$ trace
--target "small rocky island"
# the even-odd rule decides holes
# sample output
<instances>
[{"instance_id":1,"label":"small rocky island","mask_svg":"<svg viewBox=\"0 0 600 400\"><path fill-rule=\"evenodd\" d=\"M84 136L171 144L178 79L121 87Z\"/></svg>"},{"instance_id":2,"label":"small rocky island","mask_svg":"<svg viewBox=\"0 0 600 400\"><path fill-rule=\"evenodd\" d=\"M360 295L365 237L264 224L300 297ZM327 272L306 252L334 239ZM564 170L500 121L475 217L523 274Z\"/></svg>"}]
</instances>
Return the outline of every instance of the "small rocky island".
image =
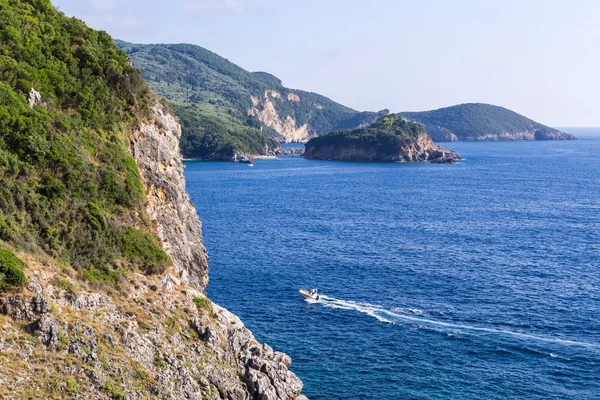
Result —
<instances>
[{"instance_id":1,"label":"small rocky island","mask_svg":"<svg viewBox=\"0 0 600 400\"><path fill-rule=\"evenodd\" d=\"M329 134L311 139L306 145L304 157L311 159L376 162L405 162L428 161L436 163L453 163L460 159L459 155L454 151L440 147L434 144L431 138L420 124L410 122L395 114L390 114L382 117L373 124L367 127L336 131Z\"/></svg>"}]
</instances>

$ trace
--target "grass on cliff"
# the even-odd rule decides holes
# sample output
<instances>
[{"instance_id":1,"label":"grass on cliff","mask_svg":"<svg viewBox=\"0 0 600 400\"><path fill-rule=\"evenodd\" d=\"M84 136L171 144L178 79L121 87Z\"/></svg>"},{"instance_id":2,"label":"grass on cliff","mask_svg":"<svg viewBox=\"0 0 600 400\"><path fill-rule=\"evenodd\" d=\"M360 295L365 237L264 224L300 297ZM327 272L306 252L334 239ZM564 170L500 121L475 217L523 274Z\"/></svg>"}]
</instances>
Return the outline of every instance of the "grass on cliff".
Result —
<instances>
[{"instance_id":1,"label":"grass on cliff","mask_svg":"<svg viewBox=\"0 0 600 400\"><path fill-rule=\"evenodd\" d=\"M15 256L13 253L5 249L0 249L0 293L10 289L18 288L24 285L26 281L24 271L25 265L24 261Z\"/></svg>"},{"instance_id":2,"label":"grass on cliff","mask_svg":"<svg viewBox=\"0 0 600 400\"><path fill-rule=\"evenodd\" d=\"M135 122L149 118L150 106L155 99L137 69L130 66L126 54L118 48L108 34L90 29L82 21L67 17L55 9L49 0L0 0L0 182L0 239L27 251L44 253L61 260L100 279L114 280L118 266L129 265L150 272L159 271L166 262L166 254L146 238L131 238L131 226L150 233L152 228L143 211L144 190L136 164L128 152L129 130ZM33 87L41 94L44 104L29 107L28 94Z\"/></svg>"}]
</instances>

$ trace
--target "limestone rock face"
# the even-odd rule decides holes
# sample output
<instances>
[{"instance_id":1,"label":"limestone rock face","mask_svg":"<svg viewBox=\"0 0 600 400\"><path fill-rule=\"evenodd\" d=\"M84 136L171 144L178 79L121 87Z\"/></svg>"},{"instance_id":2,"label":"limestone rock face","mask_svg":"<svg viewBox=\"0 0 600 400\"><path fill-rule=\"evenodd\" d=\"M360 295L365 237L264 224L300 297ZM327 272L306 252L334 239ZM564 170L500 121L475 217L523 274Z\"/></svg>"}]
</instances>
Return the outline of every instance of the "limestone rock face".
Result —
<instances>
[{"instance_id":1,"label":"limestone rock face","mask_svg":"<svg viewBox=\"0 0 600 400\"><path fill-rule=\"evenodd\" d=\"M45 106L45 103L40 93L36 91L36 90L32 88L28 95L28 102L30 107L33 108L36 106Z\"/></svg>"},{"instance_id":2,"label":"limestone rock face","mask_svg":"<svg viewBox=\"0 0 600 400\"><path fill-rule=\"evenodd\" d=\"M253 106L248 110L248 114L255 116L265 125L275 130L282 137L283 141L288 143L295 142L303 142L308 140L316 135L307 123L299 126L294 118L288 115L284 117L279 114L275 106L274 101L288 101L298 103L302 100L297 94L290 93L286 98L282 98L281 94L273 90L266 90L262 98L252 96L251 99Z\"/></svg>"},{"instance_id":3,"label":"limestone rock face","mask_svg":"<svg viewBox=\"0 0 600 400\"><path fill-rule=\"evenodd\" d=\"M49 258L23 252L18 255L25 261L28 284L22 291L0 293L0 398L13 399L29 398L142 399L197 400L211 399L244 400L301 400L302 383L288 368L292 362L288 356L258 342L237 316L207 300L204 293L208 278L207 254L202 241L200 222L186 192L179 146L180 126L168 107L159 102L153 108L153 115L132 132L130 150L137 164L147 195L146 213L152 219L163 247L174 263L161 275L146 276L132 271L124 271L124 277L115 287L98 287L83 278L73 269L59 265Z\"/></svg>"},{"instance_id":4,"label":"limestone rock face","mask_svg":"<svg viewBox=\"0 0 600 400\"><path fill-rule=\"evenodd\" d=\"M159 237L165 250L170 256L180 277L189 281L194 288L203 291L208 282L208 274L207 253L202 241L200 221L186 191L182 160L179 150L179 141L181 134L181 127L166 105L158 103L153 107L154 121L142 123L139 129L135 131L131 149L132 154L137 164L146 189L147 200L146 209L149 216L155 221Z\"/></svg>"},{"instance_id":5,"label":"limestone rock face","mask_svg":"<svg viewBox=\"0 0 600 400\"><path fill-rule=\"evenodd\" d=\"M180 400L199 399L258 400L301 400L302 383L288 368L292 362L288 356L258 342L237 316L205 299L201 294L167 273L162 276L149 277L138 274L130 275L127 290L114 298L96 293L74 280L70 292L55 286L55 276L61 274L61 270L54 266L30 262L31 284L20 294L11 294L0 296L0 351L3 355L0 365L0 398L64 398L64 394L77 389L78 397L92 399L119 398L139 400L149 398ZM13 366L22 364L36 367L35 374L28 368ZM193 304L199 299L204 299L202 308ZM169 280L170 288L160 286ZM70 387L63 386L68 380Z\"/></svg>"}]
</instances>

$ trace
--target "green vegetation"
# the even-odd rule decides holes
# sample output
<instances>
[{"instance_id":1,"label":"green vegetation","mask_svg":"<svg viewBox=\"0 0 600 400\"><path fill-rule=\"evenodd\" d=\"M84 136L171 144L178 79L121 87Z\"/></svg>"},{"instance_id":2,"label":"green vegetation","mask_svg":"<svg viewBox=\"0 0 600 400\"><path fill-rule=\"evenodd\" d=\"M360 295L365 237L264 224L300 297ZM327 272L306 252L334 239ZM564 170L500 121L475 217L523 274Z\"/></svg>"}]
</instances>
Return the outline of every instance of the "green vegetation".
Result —
<instances>
[{"instance_id":1,"label":"green vegetation","mask_svg":"<svg viewBox=\"0 0 600 400\"><path fill-rule=\"evenodd\" d=\"M211 301L207 298L202 298L194 297L193 301L195 302L196 308L200 311L205 311L209 313L209 315L214 316L212 305Z\"/></svg>"},{"instance_id":2,"label":"green vegetation","mask_svg":"<svg viewBox=\"0 0 600 400\"><path fill-rule=\"evenodd\" d=\"M144 193L138 170L127 149L131 127L138 122L149 118L151 104L156 100L138 70L130 66L127 55L117 47L108 33L91 30L80 20L68 18L54 8L49 0L0 0L0 182L0 239L28 251L46 253L82 271L84 276L94 280L116 282L119 268L125 263L147 272L157 272L166 261L164 253L159 253L145 234L132 237L131 225L150 233L152 228L143 211ZM41 94L44 103L29 107L28 95L32 87Z\"/></svg>"},{"instance_id":3,"label":"green vegetation","mask_svg":"<svg viewBox=\"0 0 600 400\"><path fill-rule=\"evenodd\" d=\"M228 159L236 152L256 154L265 154L266 150L279 147L273 140L279 134L262 124L254 117L247 115L252 105L251 97L263 98L266 90L274 90L281 94L280 99L271 98L282 120L287 116L294 118L299 126L308 123L317 134L326 133L334 129L357 126L364 121L372 122L374 113L369 113L356 117L357 112L318 94L284 88L277 77L264 72L251 73L223 58L201 47L187 44L140 45L117 41L118 45L126 51L157 93L166 98L181 120L182 126L181 148L184 156L191 158L210 159ZM288 94L296 94L301 98L299 102L287 100Z\"/></svg>"},{"instance_id":4,"label":"green vegetation","mask_svg":"<svg viewBox=\"0 0 600 400\"><path fill-rule=\"evenodd\" d=\"M428 131L435 140L439 140L436 136L434 130L428 127L429 124L434 128L442 128L446 133L451 132L460 140L476 140L485 136L529 132L535 133L537 139L548 138L549 135L556 135L563 138L572 139L571 135L565 134L555 129L545 126L505 108L481 103L468 103L431 111L419 112L404 112L400 114L411 120L424 124Z\"/></svg>"},{"instance_id":5,"label":"green vegetation","mask_svg":"<svg viewBox=\"0 0 600 400\"><path fill-rule=\"evenodd\" d=\"M164 272L164 267L168 260L168 256L160 246L154 236L134 228L127 227L121 236L121 247L126 258L135 265L139 265L144 272L148 274L155 274Z\"/></svg>"},{"instance_id":6,"label":"green vegetation","mask_svg":"<svg viewBox=\"0 0 600 400\"><path fill-rule=\"evenodd\" d=\"M56 278L56 282L58 286L67 292L67 294L71 295L75 294L75 290L74 286L72 282L66 278L60 276Z\"/></svg>"},{"instance_id":7,"label":"green vegetation","mask_svg":"<svg viewBox=\"0 0 600 400\"><path fill-rule=\"evenodd\" d=\"M0 249L0 293L6 290L18 288L24 285L26 280L23 270L25 266L25 262L18 258L11 252L4 249Z\"/></svg>"},{"instance_id":8,"label":"green vegetation","mask_svg":"<svg viewBox=\"0 0 600 400\"><path fill-rule=\"evenodd\" d=\"M420 135L425 133L424 129L418 124L407 121L395 114L389 114L380 118L373 124L367 127L350 130L342 130L338 131L312 139L306 144L306 154L308 157L321 149L328 148L333 149L352 146L371 149L378 154L388 154L396 152L403 146L414 141Z\"/></svg>"}]
</instances>

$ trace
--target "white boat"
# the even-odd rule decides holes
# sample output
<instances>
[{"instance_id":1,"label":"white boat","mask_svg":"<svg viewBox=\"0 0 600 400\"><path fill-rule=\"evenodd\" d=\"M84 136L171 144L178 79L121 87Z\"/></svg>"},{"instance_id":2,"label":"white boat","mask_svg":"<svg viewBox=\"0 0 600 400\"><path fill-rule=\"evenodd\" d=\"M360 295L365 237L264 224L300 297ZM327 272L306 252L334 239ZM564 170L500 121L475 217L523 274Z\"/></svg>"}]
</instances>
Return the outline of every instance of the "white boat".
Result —
<instances>
[{"instance_id":1,"label":"white boat","mask_svg":"<svg viewBox=\"0 0 600 400\"><path fill-rule=\"evenodd\" d=\"M320 297L317 289L309 289L311 290L300 289L299 291L302 296L306 299L320 300Z\"/></svg>"},{"instance_id":2,"label":"white boat","mask_svg":"<svg viewBox=\"0 0 600 400\"><path fill-rule=\"evenodd\" d=\"M252 162L248 164L249 167L253 167L256 165Z\"/></svg>"}]
</instances>

